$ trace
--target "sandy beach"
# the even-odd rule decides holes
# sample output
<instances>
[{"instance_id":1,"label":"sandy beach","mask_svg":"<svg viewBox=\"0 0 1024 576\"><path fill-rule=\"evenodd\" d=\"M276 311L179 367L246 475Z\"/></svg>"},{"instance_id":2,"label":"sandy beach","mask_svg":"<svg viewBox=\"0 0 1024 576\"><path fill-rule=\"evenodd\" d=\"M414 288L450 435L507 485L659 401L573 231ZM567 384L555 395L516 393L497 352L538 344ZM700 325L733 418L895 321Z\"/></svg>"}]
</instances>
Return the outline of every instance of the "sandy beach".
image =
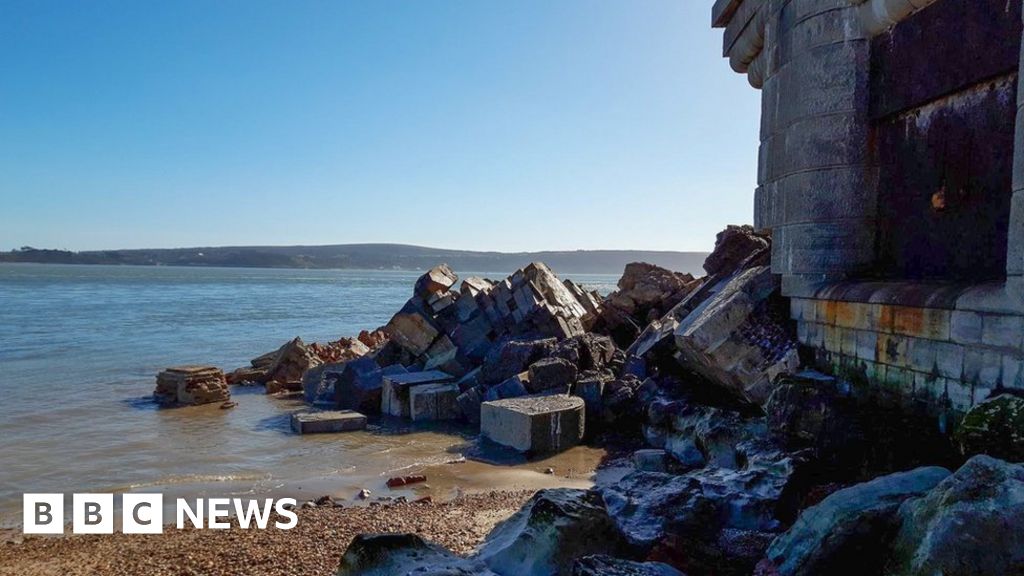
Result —
<instances>
[{"instance_id":1,"label":"sandy beach","mask_svg":"<svg viewBox=\"0 0 1024 576\"><path fill-rule=\"evenodd\" d=\"M298 526L291 530L242 530L234 526L229 530L171 529L160 535L105 535L54 537L28 537L18 542L8 542L0 546L0 576L106 576L210 575L308 576L333 574L349 542L357 533L416 532L460 553L469 553L498 522L510 516L532 495L532 491L505 491L463 496L444 502L381 504L341 508L323 507L298 510Z\"/></svg>"}]
</instances>

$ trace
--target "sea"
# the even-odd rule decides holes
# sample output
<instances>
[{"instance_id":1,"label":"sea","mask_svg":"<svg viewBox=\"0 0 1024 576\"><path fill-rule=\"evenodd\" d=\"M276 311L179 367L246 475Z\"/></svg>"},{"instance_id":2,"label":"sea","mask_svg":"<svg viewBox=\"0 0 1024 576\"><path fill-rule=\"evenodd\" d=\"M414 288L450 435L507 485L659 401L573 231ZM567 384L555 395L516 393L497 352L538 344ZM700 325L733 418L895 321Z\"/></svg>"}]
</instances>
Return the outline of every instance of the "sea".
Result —
<instances>
[{"instance_id":1,"label":"sea","mask_svg":"<svg viewBox=\"0 0 1024 576\"><path fill-rule=\"evenodd\" d=\"M376 420L365 432L298 437L289 430L289 414L304 408L300 401L265 396L261 387L235 387L232 395L238 406L227 411L214 406L162 410L151 399L156 373L169 366L210 363L229 371L299 335L306 341L330 341L382 326L410 298L417 271L326 270L0 264L0 527L20 524L23 493L122 492L162 492L166 497L255 495L276 493L348 495L366 485L380 486L390 474L462 460L475 444L474 431L455 425L414 425ZM574 280L602 293L613 291L619 275L573 275ZM492 278L502 278L504 273L467 273Z\"/></svg>"}]
</instances>

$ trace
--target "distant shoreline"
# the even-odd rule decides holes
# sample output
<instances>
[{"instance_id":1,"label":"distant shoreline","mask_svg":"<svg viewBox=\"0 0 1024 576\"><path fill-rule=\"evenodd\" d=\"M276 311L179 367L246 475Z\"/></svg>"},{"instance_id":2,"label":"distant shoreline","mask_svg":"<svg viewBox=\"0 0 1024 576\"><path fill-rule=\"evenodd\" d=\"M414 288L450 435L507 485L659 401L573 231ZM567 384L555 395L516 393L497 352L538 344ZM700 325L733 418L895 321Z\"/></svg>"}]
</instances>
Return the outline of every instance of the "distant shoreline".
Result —
<instances>
[{"instance_id":1,"label":"distant shoreline","mask_svg":"<svg viewBox=\"0 0 1024 576\"><path fill-rule=\"evenodd\" d=\"M507 274L536 260L543 262L560 274L620 274L627 263L646 262L681 272L702 275L702 264L708 253L634 250L590 250L505 253L452 250L393 244L350 244L329 246L239 247L207 247L167 249L141 249L75 252L70 251L28 248L0 253L0 263L166 267L324 270L421 271L446 262L457 271L484 270Z\"/></svg>"}]
</instances>

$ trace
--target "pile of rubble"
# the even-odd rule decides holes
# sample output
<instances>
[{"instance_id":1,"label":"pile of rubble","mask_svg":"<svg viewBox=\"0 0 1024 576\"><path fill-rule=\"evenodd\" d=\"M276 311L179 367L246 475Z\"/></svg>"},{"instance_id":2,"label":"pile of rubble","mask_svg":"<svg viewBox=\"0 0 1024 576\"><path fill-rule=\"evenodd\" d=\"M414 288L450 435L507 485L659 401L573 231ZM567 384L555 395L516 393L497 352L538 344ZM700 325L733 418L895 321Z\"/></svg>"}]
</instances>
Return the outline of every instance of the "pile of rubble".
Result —
<instances>
[{"instance_id":1,"label":"pile of rubble","mask_svg":"<svg viewBox=\"0 0 1024 576\"><path fill-rule=\"evenodd\" d=\"M230 391L223 373L219 368L208 366L183 366L165 369L156 376L157 384L154 393L154 397L161 405L168 406L197 405L213 403L222 403L230 400Z\"/></svg>"}]
</instances>

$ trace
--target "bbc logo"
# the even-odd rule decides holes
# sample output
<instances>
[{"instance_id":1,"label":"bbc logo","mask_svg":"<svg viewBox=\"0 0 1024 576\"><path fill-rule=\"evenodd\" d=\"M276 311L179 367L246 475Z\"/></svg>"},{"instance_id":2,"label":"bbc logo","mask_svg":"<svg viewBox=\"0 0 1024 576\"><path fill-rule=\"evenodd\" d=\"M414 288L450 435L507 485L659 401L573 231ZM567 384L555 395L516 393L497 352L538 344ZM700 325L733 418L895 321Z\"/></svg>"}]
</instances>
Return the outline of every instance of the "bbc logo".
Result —
<instances>
[{"instance_id":1,"label":"bbc logo","mask_svg":"<svg viewBox=\"0 0 1024 576\"><path fill-rule=\"evenodd\" d=\"M63 493L23 494L23 533L28 534L63 534L65 529L64 520L65 499ZM72 495L72 531L76 534L112 534L114 530L114 494L79 494ZM163 532L163 494L123 494L122 498L121 531L127 534L158 534Z\"/></svg>"}]
</instances>

